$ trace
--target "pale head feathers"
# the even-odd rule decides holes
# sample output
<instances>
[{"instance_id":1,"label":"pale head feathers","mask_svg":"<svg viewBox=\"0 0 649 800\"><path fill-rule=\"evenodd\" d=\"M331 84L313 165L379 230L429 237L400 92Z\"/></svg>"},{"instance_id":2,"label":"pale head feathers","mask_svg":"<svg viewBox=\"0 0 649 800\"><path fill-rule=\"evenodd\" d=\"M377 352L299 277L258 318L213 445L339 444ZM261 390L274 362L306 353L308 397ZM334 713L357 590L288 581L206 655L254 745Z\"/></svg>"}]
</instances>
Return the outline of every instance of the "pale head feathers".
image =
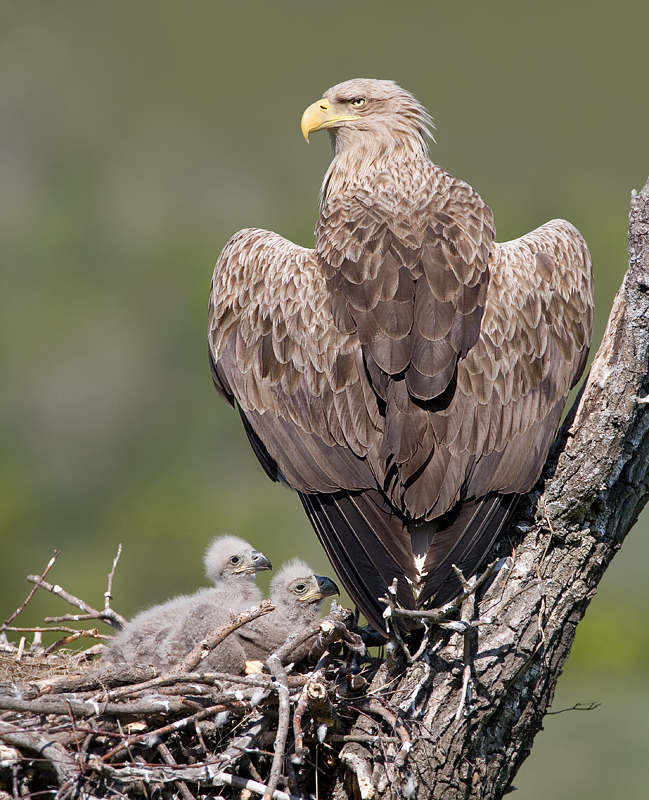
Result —
<instances>
[{"instance_id":1,"label":"pale head feathers","mask_svg":"<svg viewBox=\"0 0 649 800\"><path fill-rule=\"evenodd\" d=\"M362 143L367 145L371 142L373 147L380 145L393 148L404 147L427 152L427 139L433 139L434 120L420 102L409 92L403 89L393 81L361 78L356 78L336 85L327 90L323 97L330 101L332 108L353 112L357 119L345 121L328 129L337 153L344 148Z\"/></svg>"},{"instance_id":2,"label":"pale head feathers","mask_svg":"<svg viewBox=\"0 0 649 800\"><path fill-rule=\"evenodd\" d=\"M303 560L297 558L285 564L271 582L270 587L270 596L273 603L277 606L281 606L298 608L313 605L319 609L321 603L324 598L339 593L338 588L331 579L321 576L315 575L313 571Z\"/></svg>"},{"instance_id":3,"label":"pale head feathers","mask_svg":"<svg viewBox=\"0 0 649 800\"><path fill-rule=\"evenodd\" d=\"M260 552L256 550L247 542L235 536L225 535L214 539L209 546L204 557L204 564L207 577L216 585L233 580L240 580L242 576L249 576L252 580L258 571L271 569L270 561Z\"/></svg>"}]
</instances>

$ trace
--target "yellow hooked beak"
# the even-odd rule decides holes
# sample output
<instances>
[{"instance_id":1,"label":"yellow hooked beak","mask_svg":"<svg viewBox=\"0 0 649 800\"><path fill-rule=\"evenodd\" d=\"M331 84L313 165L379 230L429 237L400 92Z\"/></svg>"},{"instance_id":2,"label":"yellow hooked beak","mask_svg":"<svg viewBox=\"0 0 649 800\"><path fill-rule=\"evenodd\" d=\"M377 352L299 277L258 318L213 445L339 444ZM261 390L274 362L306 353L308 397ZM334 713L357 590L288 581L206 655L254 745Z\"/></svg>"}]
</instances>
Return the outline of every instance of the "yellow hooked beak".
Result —
<instances>
[{"instance_id":1,"label":"yellow hooked beak","mask_svg":"<svg viewBox=\"0 0 649 800\"><path fill-rule=\"evenodd\" d=\"M322 98L308 107L303 114L301 122L301 130L304 137L307 142L309 141L309 133L334 126L341 122L359 119L359 115L355 115L342 113L337 113L332 110L329 100Z\"/></svg>"}]
</instances>

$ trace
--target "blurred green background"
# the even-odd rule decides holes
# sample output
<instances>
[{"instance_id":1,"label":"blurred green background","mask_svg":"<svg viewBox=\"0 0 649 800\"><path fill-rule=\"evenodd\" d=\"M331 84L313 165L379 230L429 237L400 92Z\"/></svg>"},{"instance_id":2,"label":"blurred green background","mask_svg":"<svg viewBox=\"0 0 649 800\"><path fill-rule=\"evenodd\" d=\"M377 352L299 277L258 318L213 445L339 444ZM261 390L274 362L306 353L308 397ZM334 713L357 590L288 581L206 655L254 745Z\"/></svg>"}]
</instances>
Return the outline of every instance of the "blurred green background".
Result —
<instances>
[{"instance_id":1,"label":"blurred green background","mask_svg":"<svg viewBox=\"0 0 649 800\"><path fill-rule=\"evenodd\" d=\"M294 495L268 481L253 457L236 414L215 396L206 357L206 301L214 260L227 239L242 226L266 226L306 246L312 244L320 182L331 156L326 135L314 135L308 148L298 130L302 110L332 84L351 77L392 78L415 93L434 115L438 129L432 159L474 186L493 208L500 241L517 236L558 215L578 225L593 251L597 293L596 347L625 268L627 216L631 189L640 189L649 175L649 99L647 57L649 5L645 0L412 2L322 0L127 2L2 0L0 15L0 619L9 615L27 594L26 574L42 571L55 547L63 552L49 577L96 606L102 606L106 577L119 541L125 546L114 584L115 607L125 615L205 583L200 559L213 534L227 530L250 539L276 563L297 554L326 574L330 569ZM558 689L555 709L598 700L598 710L550 716L516 782L520 798L646 798L649 781L648 518L634 528L593 601ZM20 618L24 625L70 609L43 592Z\"/></svg>"}]
</instances>

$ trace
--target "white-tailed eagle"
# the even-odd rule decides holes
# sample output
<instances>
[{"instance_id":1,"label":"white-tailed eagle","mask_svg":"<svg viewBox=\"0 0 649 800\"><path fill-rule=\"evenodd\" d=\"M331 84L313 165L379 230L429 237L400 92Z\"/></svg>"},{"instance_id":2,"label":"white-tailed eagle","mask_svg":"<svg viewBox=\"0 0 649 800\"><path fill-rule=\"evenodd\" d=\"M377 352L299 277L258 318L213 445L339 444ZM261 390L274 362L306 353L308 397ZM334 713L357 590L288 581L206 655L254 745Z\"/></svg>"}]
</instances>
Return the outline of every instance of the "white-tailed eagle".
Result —
<instances>
[{"instance_id":1,"label":"white-tailed eagle","mask_svg":"<svg viewBox=\"0 0 649 800\"><path fill-rule=\"evenodd\" d=\"M311 522L345 588L375 628L384 628L379 598L398 577L398 601L408 608L449 600L459 587L451 566L455 564L468 576L479 567L522 494L538 480L569 392L584 370L594 321L591 261L584 239L570 223L555 219L517 240L496 244L492 212L475 191L430 161L426 145L433 120L415 97L390 81L355 79L335 86L303 113L302 133L328 129L335 154L322 186L314 249L304 248L266 230L246 229L235 234L222 251L214 271L209 304L209 344L214 382L219 393L239 410L252 446L268 475L297 489Z\"/></svg>"}]
</instances>

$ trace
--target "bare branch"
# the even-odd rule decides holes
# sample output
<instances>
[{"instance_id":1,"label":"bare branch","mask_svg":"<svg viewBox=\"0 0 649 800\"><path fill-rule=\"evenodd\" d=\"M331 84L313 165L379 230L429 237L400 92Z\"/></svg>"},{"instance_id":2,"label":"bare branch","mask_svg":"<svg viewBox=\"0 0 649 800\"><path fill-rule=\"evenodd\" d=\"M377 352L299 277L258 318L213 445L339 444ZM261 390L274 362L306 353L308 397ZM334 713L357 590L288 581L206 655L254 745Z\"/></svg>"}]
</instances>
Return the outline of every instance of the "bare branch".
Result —
<instances>
[{"instance_id":1,"label":"bare branch","mask_svg":"<svg viewBox=\"0 0 649 800\"><path fill-rule=\"evenodd\" d=\"M112 585L115 572L122 550L122 546L121 542L118 546L118 551L113 561L112 568L108 576L107 583L107 589L104 595L105 599L105 612L111 612L110 602L112 598Z\"/></svg>"},{"instance_id":2,"label":"bare branch","mask_svg":"<svg viewBox=\"0 0 649 800\"><path fill-rule=\"evenodd\" d=\"M270 775L264 796L264 800L270 800L276 789L281 773L286 753L286 743L290 719L290 711L288 681L286 673L282 665L281 660L277 654L273 654L267 659L266 664L274 679L273 687L279 696L279 716L277 732L274 745L275 751Z\"/></svg>"},{"instance_id":3,"label":"bare branch","mask_svg":"<svg viewBox=\"0 0 649 800\"><path fill-rule=\"evenodd\" d=\"M67 592L58 585L51 584L43 580L42 576L28 575L27 578L28 581L35 584L35 588L42 588L57 596L62 598L70 604L79 608L88 614L96 616L101 613L82 600Z\"/></svg>"},{"instance_id":4,"label":"bare branch","mask_svg":"<svg viewBox=\"0 0 649 800\"><path fill-rule=\"evenodd\" d=\"M36 586L31 589L26 598L23 602L5 622L0 627L0 632L7 629L9 625L25 608L33 596L38 586ZM61 552L55 550L53 555L42 574L36 578L36 582L40 583L50 570Z\"/></svg>"}]
</instances>

